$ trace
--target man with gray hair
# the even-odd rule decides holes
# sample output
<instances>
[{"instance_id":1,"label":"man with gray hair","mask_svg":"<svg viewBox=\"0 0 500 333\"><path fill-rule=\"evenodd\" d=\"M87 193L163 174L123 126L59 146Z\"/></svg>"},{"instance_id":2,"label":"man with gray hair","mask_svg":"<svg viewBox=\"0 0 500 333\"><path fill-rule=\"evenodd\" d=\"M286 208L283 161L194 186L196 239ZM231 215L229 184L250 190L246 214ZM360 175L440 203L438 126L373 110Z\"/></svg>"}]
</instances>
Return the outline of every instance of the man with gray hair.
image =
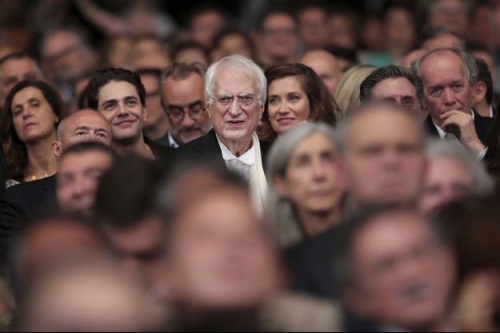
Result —
<instances>
[{"instance_id":1,"label":"man with gray hair","mask_svg":"<svg viewBox=\"0 0 500 333\"><path fill-rule=\"evenodd\" d=\"M411 71L411 70L393 65L390 65L376 70L363 81L360 90L360 98L362 102L377 100L389 100L395 102L405 109L411 112L416 116L420 118L421 114L421 104L423 97L423 85L421 79Z\"/></svg>"},{"instance_id":2,"label":"man with gray hair","mask_svg":"<svg viewBox=\"0 0 500 333\"><path fill-rule=\"evenodd\" d=\"M472 153L456 142L434 141L428 144L426 155L428 163L423 191L420 200L420 207L423 213L427 214L431 214L435 213L445 205L455 201L466 200L472 197L484 197L490 194L494 191L494 181L491 176L487 173L485 166Z\"/></svg>"},{"instance_id":3,"label":"man with gray hair","mask_svg":"<svg viewBox=\"0 0 500 333\"><path fill-rule=\"evenodd\" d=\"M213 126L206 108L204 93L204 80L205 72L202 65L197 63L192 64L176 63L162 71L160 82L160 86L161 100L164 112L166 113L169 126L169 131L167 137L168 145L172 148L177 148L206 135Z\"/></svg>"},{"instance_id":4,"label":"man with gray hair","mask_svg":"<svg viewBox=\"0 0 500 333\"><path fill-rule=\"evenodd\" d=\"M486 148L484 144L490 121L480 116L472 107L472 100L473 88L477 79L477 68L474 58L466 53L452 49L438 49L431 52L416 62L415 67L418 73L422 78L424 86L424 106L430 114L425 123L428 133L441 139L458 140L466 147L481 157L485 154Z\"/></svg>"},{"instance_id":5,"label":"man with gray hair","mask_svg":"<svg viewBox=\"0 0 500 333\"><path fill-rule=\"evenodd\" d=\"M260 119L263 113L267 97L267 81L261 68L251 60L241 56L229 56L215 63L207 70L205 81L205 98L207 110L213 123L213 130L206 135L190 143L176 151L176 161L186 161L215 160L240 174L249 182L251 188L253 203L258 211L262 212L267 190L267 181L264 172L265 159L269 146L259 140L256 131Z\"/></svg>"}]
</instances>

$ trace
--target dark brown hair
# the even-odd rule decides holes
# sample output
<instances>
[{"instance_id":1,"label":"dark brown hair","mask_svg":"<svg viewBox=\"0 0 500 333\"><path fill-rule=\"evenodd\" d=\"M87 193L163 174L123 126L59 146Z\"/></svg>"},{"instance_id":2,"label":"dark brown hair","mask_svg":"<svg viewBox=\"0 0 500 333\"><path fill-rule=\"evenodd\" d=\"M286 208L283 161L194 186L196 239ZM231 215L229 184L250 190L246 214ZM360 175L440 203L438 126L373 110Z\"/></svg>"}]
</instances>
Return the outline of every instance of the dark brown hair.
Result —
<instances>
[{"instance_id":1,"label":"dark brown hair","mask_svg":"<svg viewBox=\"0 0 500 333\"><path fill-rule=\"evenodd\" d=\"M13 125L12 104L15 96L21 91L30 87L34 87L40 91L50 106L54 114L62 121L66 115L66 107L58 92L48 84L42 81L22 81L15 86L6 98L3 111L0 117L0 133L3 142L12 142L10 150L6 152L6 179L13 179L17 181L24 182L24 176L27 170L29 162L26 146L20 139ZM57 123L53 128L57 128Z\"/></svg>"},{"instance_id":2,"label":"dark brown hair","mask_svg":"<svg viewBox=\"0 0 500 333\"><path fill-rule=\"evenodd\" d=\"M302 89L307 96L310 107L310 115L308 120L312 122L320 122L325 123L331 126L335 126L337 121L336 115L340 110L335 100L330 94L320 77L309 67L301 64L286 64L273 66L267 69L265 73L268 83L268 91L270 86L274 81L290 77L296 77L299 81ZM259 135L263 141L273 142L276 138L277 134L272 127L270 122L268 109L269 105L269 98L268 98L262 120L262 125L259 131Z\"/></svg>"}]
</instances>

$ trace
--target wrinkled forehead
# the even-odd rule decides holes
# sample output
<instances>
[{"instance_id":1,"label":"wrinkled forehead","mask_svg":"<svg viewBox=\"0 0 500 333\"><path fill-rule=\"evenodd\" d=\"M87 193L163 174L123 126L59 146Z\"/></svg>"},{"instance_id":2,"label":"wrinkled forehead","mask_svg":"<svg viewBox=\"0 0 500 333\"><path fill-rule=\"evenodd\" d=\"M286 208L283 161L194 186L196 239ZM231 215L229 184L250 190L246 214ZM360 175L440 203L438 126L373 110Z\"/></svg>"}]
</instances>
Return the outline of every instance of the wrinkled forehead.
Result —
<instances>
[{"instance_id":1,"label":"wrinkled forehead","mask_svg":"<svg viewBox=\"0 0 500 333\"><path fill-rule=\"evenodd\" d=\"M215 94L220 95L230 95L234 96L242 94L257 94L257 77L254 75L234 67L225 67L220 70L215 74L214 79L214 90Z\"/></svg>"},{"instance_id":2,"label":"wrinkled forehead","mask_svg":"<svg viewBox=\"0 0 500 333\"><path fill-rule=\"evenodd\" d=\"M111 127L109 123L103 116L98 113L94 111L89 111L84 113L74 114L66 118L64 125L64 132L73 132L75 129L83 127L96 130L99 129L111 131Z\"/></svg>"},{"instance_id":3,"label":"wrinkled forehead","mask_svg":"<svg viewBox=\"0 0 500 333\"><path fill-rule=\"evenodd\" d=\"M421 70L422 78L424 82L429 80L429 78L434 76L438 73L445 73L448 75L452 75L457 76L466 77L467 72L466 65L463 61L460 56L451 51L443 50L430 54L423 59L420 66Z\"/></svg>"}]
</instances>

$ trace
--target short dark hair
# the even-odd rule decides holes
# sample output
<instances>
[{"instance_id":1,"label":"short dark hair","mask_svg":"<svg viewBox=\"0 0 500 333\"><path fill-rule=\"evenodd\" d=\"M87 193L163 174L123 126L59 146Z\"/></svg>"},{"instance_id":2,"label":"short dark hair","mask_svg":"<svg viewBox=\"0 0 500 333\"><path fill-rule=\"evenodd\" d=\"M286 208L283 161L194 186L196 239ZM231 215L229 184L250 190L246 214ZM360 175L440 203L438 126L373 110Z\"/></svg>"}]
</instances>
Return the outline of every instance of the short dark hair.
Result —
<instances>
[{"instance_id":1,"label":"short dark hair","mask_svg":"<svg viewBox=\"0 0 500 333\"><path fill-rule=\"evenodd\" d=\"M234 27L227 27L221 31L215 36L213 44L214 48L214 49L218 48L223 40L227 37L237 35L241 37L245 40L245 42L251 50L252 52L252 58L255 58L255 46L253 41L250 35L244 31L238 28Z\"/></svg>"},{"instance_id":2,"label":"short dark hair","mask_svg":"<svg viewBox=\"0 0 500 333\"><path fill-rule=\"evenodd\" d=\"M115 164L103 177L96 195L96 211L98 218L99 227L101 228L105 225L121 229L127 229L135 226L142 222L147 217L155 211L155 200L159 185L165 176L165 170L158 163L133 156L129 156L122 161L125 163Z\"/></svg>"},{"instance_id":3,"label":"short dark hair","mask_svg":"<svg viewBox=\"0 0 500 333\"><path fill-rule=\"evenodd\" d=\"M372 93L375 86L379 83L387 79L396 78L406 78L414 86L416 90L419 103L422 103L424 96L424 88L423 83L420 77L413 72L412 70L397 66L393 65L389 65L376 70L365 79L362 83L360 89L360 98L361 102L371 101L374 98Z\"/></svg>"},{"instance_id":4,"label":"short dark hair","mask_svg":"<svg viewBox=\"0 0 500 333\"><path fill-rule=\"evenodd\" d=\"M193 20L198 16L206 13L215 12L219 13L225 20L229 20L229 15L226 9L220 4L213 2L207 2L201 4L197 6L192 10L188 13L188 17L187 24L188 22L188 27L189 29L191 25Z\"/></svg>"},{"instance_id":5,"label":"short dark hair","mask_svg":"<svg viewBox=\"0 0 500 333\"><path fill-rule=\"evenodd\" d=\"M119 156L112 148L101 143L93 142L84 142L72 146L65 150L62 155L60 159L64 159L66 156L76 154L74 155L83 154L89 152L100 152L104 153L108 155L112 158L114 165L119 160Z\"/></svg>"},{"instance_id":6,"label":"short dark hair","mask_svg":"<svg viewBox=\"0 0 500 333\"><path fill-rule=\"evenodd\" d=\"M452 31L445 28L430 28L423 31L420 37L420 46L422 46L426 42L432 39L433 39L447 35L451 35L454 36L460 40L462 44L463 48L465 48L466 40L458 34Z\"/></svg>"},{"instance_id":7,"label":"short dark hair","mask_svg":"<svg viewBox=\"0 0 500 333\"><path fill-rule=\"evenodd\" d=\"M359 60L358 55L356 49L347 48L341 46L332 45L328 46L323 48L323 49L331 54L336 57L342 59L349 61L355 64L359 64Z\"/></svg>"},{"instance_id":8,"label":"short dark hair","mask_svg":"<svg viewBox=\"0 0 500 333\"><path fill-rule=\"evenodd\" d=\"M144 76L142 75L149 76L153 76L159 79L161 75L162 71L161 69L157 68L141 68L134 71L140 76Z\"/></svg>"},{"instance_id":9,"label":"short dark hair","mask_svg":"<svg viewBox=\"0 0 500 333\"><path fill-rule=\"evenodd\" d=\"M485 84L487 89L486 96L485 95L486 100L489 105L492 105L494 101L494 95L493 80L491 72L486 62L482 59L476 58L476 62L478 70L477 82L481 82Z\"/></svg>"},{"instance_id":10,"label":"short dark hair","mask_svg":"<svg viewBox=\"0 0 500 333\"><path fill-rule=\"evenodd\" d=\"M160 78L161 102L164 108L166 107L166 104L163 92L166 80L170 77L172 77L177 80L178 79L186 79L189 75L194 74L198 74L204 82L205 74L205 70L203 65L198 63L189 64L181 63L175 63L165 69L161 73Z\"/></svg>"},{"instance_id":11,"label":"short dark hair","mask_svg":"<svg viewBox=\"0 0 500 333\"><path fill-rule=\"evenodd\" d=\"M140 99L142 106L145 106L146 93L140 77L137 73L121 68L108 68L97 72L89 84L86 91L87 105L90 109L98 110L99 104L99 93L101 88L111 82L127 82L131 84L135 87Z\"/></svg>"},{"instance_id":12,"label":"short dark hair","mask_svg":"<svg viewBox=\"0 0 500 333\"><path fill-rule=\"evenodd\" d=\"M207 50L204 46L199 43L195 41L184 41L174 44L171 50L170 55L170 56L173 62L177 61L176 57L177 58L179 54L187 50L190 50L195 49L200 51L204 56L208 64L210 64L210 56Z\"/></svg>"},{"instance_id":13,"label":"short dark hair","mask_svg":"<svg viewBox=\"0 0 500 333\"><path fill-rule=\"evenodd\" d=\"M34 61L37 65L38 66L36 59L26 52L21 51L17 51L6 55L0 59L0 66L4 63L10 60L17 60L24 59L28 58Z\"/></svg>"},{"instance_id":14,"label":"short dark hair","mask_svg":"<svg viewBox=\"0 0 500 333\"><path fill-rule=\"evenodd\" d=\"M274 7L265 12L260 19L258 26L258 30L260 33L264 32L264 26L266 22L270 17L278 15L284 15L290 17L294 22L296 26L297 29L298 27L298 22L294 12L286 8L277 6L279 7Z\"/></svg>"}]
</instances>

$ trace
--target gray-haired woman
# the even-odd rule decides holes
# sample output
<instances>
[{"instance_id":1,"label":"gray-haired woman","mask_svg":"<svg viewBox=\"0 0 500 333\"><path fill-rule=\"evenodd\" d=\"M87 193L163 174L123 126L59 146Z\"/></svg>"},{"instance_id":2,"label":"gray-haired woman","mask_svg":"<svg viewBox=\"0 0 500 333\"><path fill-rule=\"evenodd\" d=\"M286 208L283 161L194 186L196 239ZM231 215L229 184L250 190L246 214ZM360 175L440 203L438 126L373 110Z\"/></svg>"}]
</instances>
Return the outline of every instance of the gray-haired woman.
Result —
<instances>
[{"instance_id":1,"label":"gray-haired woman","mask_svg":"<svg viewBox=\"0 0 500 333\"><path fill-rule=\"evenodd\" d=\"M266 214L267 221L275 228L279 241L283 247L289 247L308 239L317 237L341 222L342 214L342 202L345 192L345 180L343 168L341 164L333 130L329 126L322 124L304 123L281 135L275 143L269 155L268 164L268 174L270 182Z\"/></svg>"}]
</instances>

